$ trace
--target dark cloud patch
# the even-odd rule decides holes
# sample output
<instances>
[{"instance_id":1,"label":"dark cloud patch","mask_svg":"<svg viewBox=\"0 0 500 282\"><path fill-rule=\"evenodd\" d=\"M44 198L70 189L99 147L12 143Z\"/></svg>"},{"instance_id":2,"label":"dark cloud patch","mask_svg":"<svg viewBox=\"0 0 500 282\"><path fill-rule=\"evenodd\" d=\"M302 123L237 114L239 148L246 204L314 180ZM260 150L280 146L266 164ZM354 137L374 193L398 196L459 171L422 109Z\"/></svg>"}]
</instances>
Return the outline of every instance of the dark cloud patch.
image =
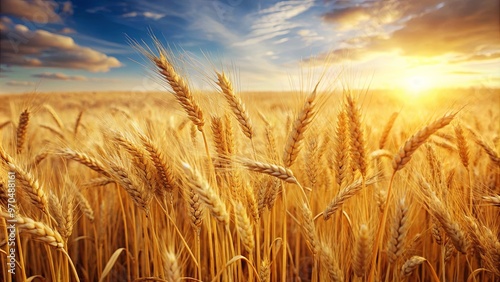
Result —
<instances>
[{"instance_id":1,"label":"dark cloud patch","mask_svg":"<svg viewBox=\"0 0 500 282\"><path fill-rule=\"evenodd\" d=\"M75 69L81 69L93 72L106 72L113 68L120 67L121 63L116 59L93 49L76 44L72 38L65 35L56 34L41 29L31 30L27 27L23 25L4 24L0 26L0 47L2 50L0 57L2 64L30 67L53 67Z\"/></svg>"},{"instance_id":2,"label":"dark cloud patch","mask_svg":"<svg viewBox=\"0 0 500 282\"><path fill-rule=\"evenodd\" d=\"M50 0L2 0L1 3L2 13L13 16L33 22L44 24L48 23L61 22L61 16L73 13L73 7L71 2L69 1L62 3Z\"/></svg>"}]
</instances>

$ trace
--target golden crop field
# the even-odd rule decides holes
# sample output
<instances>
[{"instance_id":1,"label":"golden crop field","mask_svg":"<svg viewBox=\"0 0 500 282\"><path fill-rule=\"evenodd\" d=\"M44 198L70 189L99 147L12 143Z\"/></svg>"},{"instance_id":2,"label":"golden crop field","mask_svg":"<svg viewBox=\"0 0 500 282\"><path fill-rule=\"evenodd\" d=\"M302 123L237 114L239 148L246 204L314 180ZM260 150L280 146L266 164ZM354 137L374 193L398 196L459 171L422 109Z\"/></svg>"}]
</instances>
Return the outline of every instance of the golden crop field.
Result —
<instances>
[{"instance_id":1,"label":"golden crop field","mask_svg":"<svg viewBox=\"0 0 500 282\"><path fill-rule=\"evenodd\" d=\"M3 95L0 107L0 213L1 281L413 281L498 281L500 274L500 135L500 93L495 89L438 90L418 99L399 93L323 88L338 77L323 77L316 91L313 85L300 93L240 93L233 89L231 77L220 70L209 75L215 87L213 92L190 91L188 79L176 71L169 55L160 49L160 54L148 54L168 89L158 93L90 93ZM10 263L15 263L16 275L9 275ZM11 246L17 250L11 258Z\"/></svg>"}]
</instances>

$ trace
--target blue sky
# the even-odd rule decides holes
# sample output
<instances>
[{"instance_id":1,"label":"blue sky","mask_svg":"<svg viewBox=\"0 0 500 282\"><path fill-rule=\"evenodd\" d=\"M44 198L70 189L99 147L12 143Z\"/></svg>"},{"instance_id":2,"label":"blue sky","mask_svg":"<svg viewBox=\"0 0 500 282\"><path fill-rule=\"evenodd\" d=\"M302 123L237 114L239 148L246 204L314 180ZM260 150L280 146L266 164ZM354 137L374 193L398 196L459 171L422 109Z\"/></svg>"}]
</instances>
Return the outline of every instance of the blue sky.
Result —
<instances>
[{"instance_id":1,"label":"blue sky","mask_svg":"<svg viewBox=\"0 0 500 282\"><path fill-rule=\"evenodd\" d=\"M43 0L2 0L0 22L0 93L39 91L88 91L111 90L138 91L159 89L149 64L128 42L127 37L151 44L150 32L173 49L177 57L186 52L193 62L180 64L190 76L192 85L201 88L209 86L206 80L212 78L211 69L223 67L237 77L237 86L242 90L288 90L300 84L300 74L319 72L329 67L334 74L344 68L344 81L370 82L372 88L479 87L500 87L500 67L499 4L497 0L432 0L410 1L397 0L309 1L194 0L178 1L65 1Z\"/></svg>"}]
</instances>

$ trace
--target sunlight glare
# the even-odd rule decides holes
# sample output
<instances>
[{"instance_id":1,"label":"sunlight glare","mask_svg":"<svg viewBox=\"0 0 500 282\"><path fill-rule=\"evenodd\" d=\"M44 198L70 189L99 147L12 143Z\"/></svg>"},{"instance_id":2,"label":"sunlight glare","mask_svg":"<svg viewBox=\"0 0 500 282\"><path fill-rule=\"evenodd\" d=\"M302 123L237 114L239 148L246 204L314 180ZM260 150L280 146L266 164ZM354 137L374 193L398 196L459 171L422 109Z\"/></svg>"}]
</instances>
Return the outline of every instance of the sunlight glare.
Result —
<instances>
[{"instance_id":1,"label":"sunlight glare","mask_svg":"<svg viewBox=\"0 0 500 282\"><path fill-rule=\"evenodd\" d=\"M412 96L418 96L431 89L433 85L432 81L430 76L418 75L413 75L415 76L411 76L406 80L405 85L406 93Z\"/></svg>"}]
</instances>

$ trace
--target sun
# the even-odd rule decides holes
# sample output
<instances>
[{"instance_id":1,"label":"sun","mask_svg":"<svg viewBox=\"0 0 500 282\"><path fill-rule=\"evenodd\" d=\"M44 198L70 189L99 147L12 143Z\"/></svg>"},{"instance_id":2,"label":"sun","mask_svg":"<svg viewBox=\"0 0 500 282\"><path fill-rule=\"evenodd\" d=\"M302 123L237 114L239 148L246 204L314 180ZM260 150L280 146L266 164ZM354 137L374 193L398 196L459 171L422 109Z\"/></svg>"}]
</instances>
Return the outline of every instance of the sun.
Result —
<instances>
[{"instance_id":1,"label":"sun","mask_svg":"<svg viewBox=\"0 0 500 282\"><path fill-rule=\"evenodd\" d=\"M406 93L412 96L417 96L421 95L429 90L433 87L433 83L432 78L431 76L421 75L412 75L414 76L409 76L406 80L404 86Z\"/></svg>"}]
</instances>

